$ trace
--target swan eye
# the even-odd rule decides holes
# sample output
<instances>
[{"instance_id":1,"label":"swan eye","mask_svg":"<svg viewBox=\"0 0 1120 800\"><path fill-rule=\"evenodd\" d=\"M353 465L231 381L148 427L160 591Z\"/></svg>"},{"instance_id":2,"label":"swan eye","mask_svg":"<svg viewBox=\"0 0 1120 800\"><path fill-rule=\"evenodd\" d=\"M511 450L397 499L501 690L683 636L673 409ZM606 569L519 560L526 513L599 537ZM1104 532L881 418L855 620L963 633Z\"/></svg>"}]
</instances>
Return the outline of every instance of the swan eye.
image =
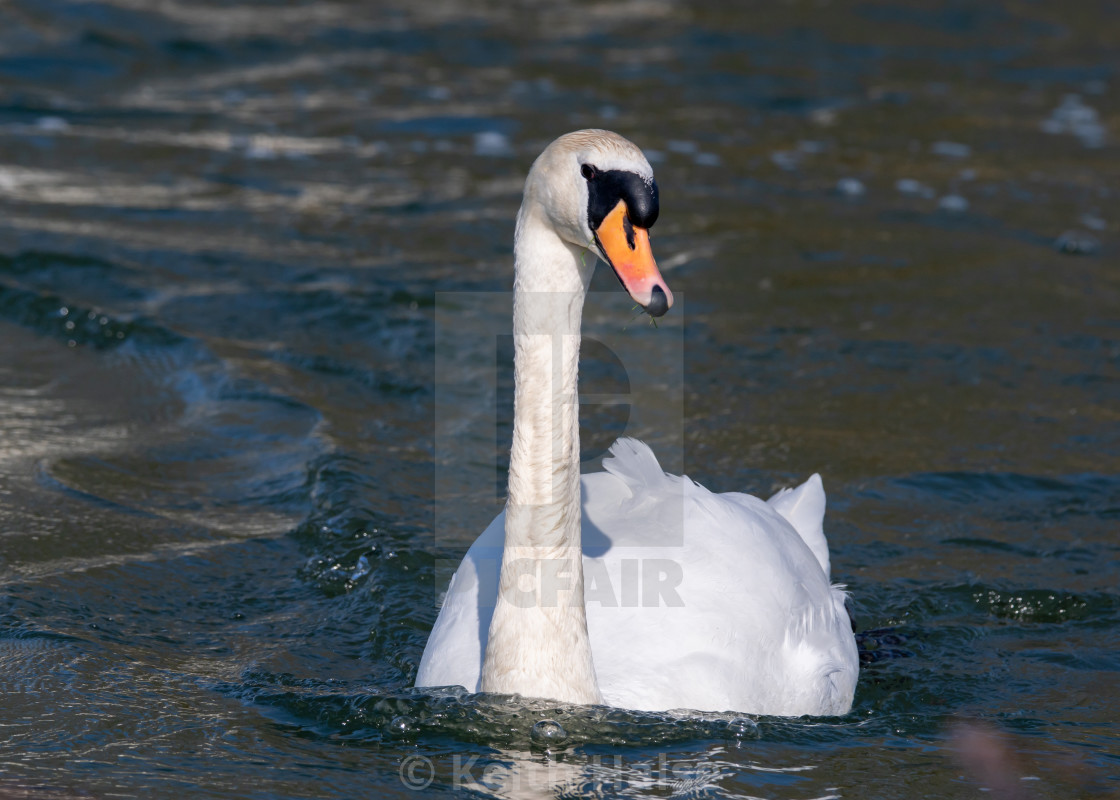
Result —
<instances>
[{"instance_id":1,"label":"swan eye","mask_svg":"<svg viewBox=\"0 0 1120 800\"><path fill-rule=\"evenodd\" d=\"M587 181L593 180L596 176L595 168L587 164L581 165L581 174Z\"/></svg>"}]
</instances>

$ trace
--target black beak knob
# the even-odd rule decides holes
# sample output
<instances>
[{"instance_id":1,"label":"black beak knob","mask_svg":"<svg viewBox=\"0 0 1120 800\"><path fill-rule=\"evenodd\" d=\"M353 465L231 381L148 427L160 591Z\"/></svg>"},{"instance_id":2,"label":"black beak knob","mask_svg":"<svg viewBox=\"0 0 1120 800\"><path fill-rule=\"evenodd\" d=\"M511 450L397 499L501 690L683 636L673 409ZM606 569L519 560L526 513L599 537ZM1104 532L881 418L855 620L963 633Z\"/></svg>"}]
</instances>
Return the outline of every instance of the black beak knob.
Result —
<instances>
[{"instance_id":1,"label":"black beak knob","mask_svg":"<svg viewBox=\"0 0 1120 800\"><path fill-rule=\"evenodd\" d=\"M661 317L666 313L669 307L667 297L665 292L661 286L655 285L652 291L650 303L643 309L652 317Z\"/></svg>"}]
</instances>

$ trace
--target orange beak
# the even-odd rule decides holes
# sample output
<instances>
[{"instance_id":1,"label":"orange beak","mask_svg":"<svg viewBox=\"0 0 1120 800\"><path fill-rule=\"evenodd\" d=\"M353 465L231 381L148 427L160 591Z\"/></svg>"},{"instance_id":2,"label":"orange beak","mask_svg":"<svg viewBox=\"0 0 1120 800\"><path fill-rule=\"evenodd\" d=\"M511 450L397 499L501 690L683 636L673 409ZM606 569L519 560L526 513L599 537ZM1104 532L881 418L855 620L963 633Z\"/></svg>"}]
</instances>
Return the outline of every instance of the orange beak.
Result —
<instances>
[{"instance_id":1,"label":"orange beak","mask_svg":"<svg viewBox=\"0 0 1120 800\"><path fill-rule=\"evenodd\" d=\"M625 201L621 200L605 218L595 232L595 240L604 256L631 297L651 316L661 316L673 305L673 296L661 275L653 256L647 229L634 226L629 219Z\"/></svg>"}]
</instances>

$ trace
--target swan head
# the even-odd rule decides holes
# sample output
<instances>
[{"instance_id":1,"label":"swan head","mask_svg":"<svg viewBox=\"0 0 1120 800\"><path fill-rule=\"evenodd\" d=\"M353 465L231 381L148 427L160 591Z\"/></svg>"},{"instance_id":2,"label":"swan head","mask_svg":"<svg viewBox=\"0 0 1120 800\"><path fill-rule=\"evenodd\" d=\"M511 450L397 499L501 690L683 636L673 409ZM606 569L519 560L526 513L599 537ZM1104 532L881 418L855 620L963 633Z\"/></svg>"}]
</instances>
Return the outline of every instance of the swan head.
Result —
<instances>
[{"instance_id":1,"label":"swan head","mask_svg":"<svg viewBox=\"0 0 1120 800\"><path fill-rule=\"evenodd\" d=\"M664 315L673 304L673 297L654 260L649 239L649 228L656 222L659 211L658 190L651 167L640 149L623 137L610 131L590 129L573 132L560 137L550 144L534 163L526 183L525 200L519 220L519 228L527 210L540 209L559 238L578 248L589 250L608 264L633 300L653 317Z\"/></svg>"}]
</instances>

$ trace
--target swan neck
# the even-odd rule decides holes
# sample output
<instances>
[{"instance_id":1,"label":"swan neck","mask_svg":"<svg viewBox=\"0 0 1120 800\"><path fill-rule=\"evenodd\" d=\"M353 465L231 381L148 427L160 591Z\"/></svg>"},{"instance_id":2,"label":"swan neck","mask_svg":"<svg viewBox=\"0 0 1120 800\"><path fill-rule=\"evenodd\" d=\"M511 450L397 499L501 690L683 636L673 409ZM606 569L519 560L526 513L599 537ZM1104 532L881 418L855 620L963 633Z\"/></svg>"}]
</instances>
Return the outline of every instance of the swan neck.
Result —
<instances>
[{"instance_id":1,"label":"swan neck","mask_svg":"<svg viewBox=\"0 0 1120 800\"><path fill-rule=\"evenodd\" d=\"M527 219L524 207L518 221L514 305L515 397L508 498L505 515L505 538L498 594L488 636L480 687L483 691L548 698L572 703L591 704L601 702L586 623L582 558L577 378L582 310L589 273L582 270L579 250L564 241L539 220Z\"/></svg>"},{"instance_id":2,"label":"swan neck","mask_svg":"<svg viewBox=\"0 0 1120 800\"><path fill-rule=\"evenodd\" d=\"M514 425L509 478L509 507L530 509L538 524L511 530L507 524L507 546L580 547L578 391L578 371L581 321L589 270L584 274L585 261L594 265L594 257L565 243L540 219L525 215L524 208L518 223L513 323L515 362Z\"/></svg>"}]
</instances>

